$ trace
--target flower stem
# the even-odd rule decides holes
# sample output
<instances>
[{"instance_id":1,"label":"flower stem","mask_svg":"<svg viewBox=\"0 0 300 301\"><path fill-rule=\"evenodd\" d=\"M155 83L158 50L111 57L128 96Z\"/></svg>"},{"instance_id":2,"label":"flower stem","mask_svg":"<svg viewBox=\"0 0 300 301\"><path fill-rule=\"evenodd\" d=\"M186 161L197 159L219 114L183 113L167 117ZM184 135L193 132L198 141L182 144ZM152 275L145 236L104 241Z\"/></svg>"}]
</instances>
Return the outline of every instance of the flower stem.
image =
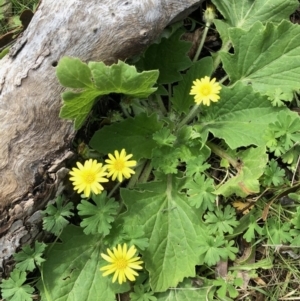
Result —
<instances>
[{"instance_id":1,"label":"flower stem","mask_svg":"<svg viewBox=\"0 0 300 301\"><path fill-rule=\"evenodd\" d=\"M220 52L228 52L230 50L231 46L231 42L229 41L227 42L226 42L218 52L217 56L216 56L214 61L213 68L215 70L217 69L221 61Z\"/></svg>"},{"instance_id":2,"label":"flower stem","mask_svg":"<svg viewBox=\"0 0 300 301\"><path fill-rule=\"evenodd\" d=\"M146 183L149 177L151 172L152 172L152 167L151 160L147 160L144 168L142 173L141 174L139 178L139 183Z\"/></svg>"},{"instance_id":3,"label":"flower stem","mask_svg":"<svg viewBox=\"0 0 300 301\"><path fill-rule=\"evenodd\" d=\"M167 111L163 102L160 95L156 94L155 97L156 95L156 99L158 103L159 107L160 108L163 115L166 115L167 113Z\"/></svg>"},{"instance_id":4,"label":"flower stem","mask_svg":"<svg viewBox=\"0 0 300 301\"><path fill-rule=\"evenodd\" d=\"M193 59L193 62L197 61L201 52L207 35L210 25L210 23L208 22L206 22L204 30L202 35L201 40L195 55Z\"/></svg>"},{"instance_id":5,"label":"flower stem","mask_svg":"<svg viewBox=\"0 0 300 301\"><path fill-rule=\"evenodd\" d=\"M137 167L135 170L135 174L133 174L128 183L127 186L128 189L132 189L138 181L139 178L147 162L147 160L143 160Z\"/></svg>"},{"instance_id":6,"label":"flower stem","mask_svg":"<svg viewBox=\"0 0 300 301\"><path fill-rule=\"evenodd\" d=\"M227 160L233 167L237 169L239 164L237 161L226 153L225 150L224 150L217 145L211 142L207 142L206 144L211 150L214 153L218 156L222 158Z\"/></svg>"},{"instance_id":7,"label":"flower stem","mask_svg":"<svg viewBox=\"0 0 300 301\"><path fill-rule=\"evenodd\" d=\"M121 182L118 182L111 190L107 196L107 198L110 198L114 193L120 186L121 184Z\"/></svg>"},{"instance_id":8,"label":"flower stem","mask_svg":"<svg viewBox=\"0 0 300 301\"><path fill-rule=\"evenodd\" d=\"M179 129L190 121L197 115L199 106L197 103L190 111L186 117L178 124L177 129Z\"/></svg>"},{"instance_id":9,"label":"flower stem","mask_svg":"<svg viewBox=\"0 0 300 301\"><path fill-rule=\"evenodd\" d=\"M221 82L221 84L229 78L228 74L227 76L226 74L219 82L220 84Z\"/></svg>"}]
</instances>

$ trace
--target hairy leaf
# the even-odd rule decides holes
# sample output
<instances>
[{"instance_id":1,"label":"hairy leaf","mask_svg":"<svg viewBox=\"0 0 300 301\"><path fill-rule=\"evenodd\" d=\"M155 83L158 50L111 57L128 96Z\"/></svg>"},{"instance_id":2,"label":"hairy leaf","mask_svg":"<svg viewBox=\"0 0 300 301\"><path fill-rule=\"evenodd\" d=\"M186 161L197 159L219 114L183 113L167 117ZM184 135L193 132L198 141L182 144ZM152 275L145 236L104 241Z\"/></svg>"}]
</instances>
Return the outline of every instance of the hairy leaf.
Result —
<instances>
[{"instance_id":1,"label":"hairy leaf","mask_svg":"<svg viewBox=\"0 0 300 301\"><path fill-rule=\"evenodd\" d=\"M300 29L298 25L287 21L282 21L278 26L272 23L267 23L265 27L260 21L256 23L247 31L237 28L233 28L228 31L235 50L234 54L220 53L224 68L229 76L232 83L239 81L245 85L251 85L255 91L265 94L271 95L278 86L289 101L293 92L300 89L300 84L298 79L300 75Z\"/></svg>"},{"instance_id":2,"label":"hairy leaf","mask_svg":"<svg viewBox=\"0 0 300 301\"><path fill-rule=\"evenodd\" d=\"M119 150L125 148L127 153L133 154L133 159L138 160L141 158L151 158L152 150L158 144L152 139L152 135L157 131L161 129L162 125L155 114L148 116L144 113L142 113L133 118L129 118L121 122L106 126L97 131L92 138L90 142L91 147L104 154L112 153L116 150Z\"/></svg>"},{"instance_id":3,"label":"hairy leaf","mask_svg":"<svg viewBox=\"0 0 300 301\"><path fill-rule=\"evenodd\" d=\"M237 153L236 157L240 159L241 164L238 170L237 175L231 178L226 182L220 186L216 189L216 194L225 196L229 196L235 193L235 194L239 196L244 197L251 194L258 193L260 188L259 182L258 180L263 173L268 160L268 156L267 155L264 147L259 147L257 148L250 148L244 151L241 151Z\"/></svg>"},{"instance_id":4,"label":"hairy leaf","mask_svg":"<svg viewBox=\"0 0 300 301\"><path fill-rule=\"evenodd\" d=\"M253 145L261 146L267 144L264 138L264 134L270 123L277 121L277 113L281 110L287 110L273 107L269 100L265 97L253 92L253 88L244 86L240 83L238 83L233 87L222 87L220 94L221 99L209 107L203 109L203 117L194 128L202 135L207 135L208 130L216 137L224 139L231 149L236 149L237 147Z\"/></svg>"},{"instance_id":5,"label":"hairy leaf","mask_svg":"<svg viewBox=\"0 0 300 301\"><path fill-rule=\"evenodd\" d=\"M125 224L135 222L137 228L141 227L145 233L145 237L149 239L149 246L146 250L141 251L146 268L150 274L150 283L153 290L157 292L164 291L171 286L175 287L184 277L195 276L195 266L199 261L199 243L203 236L204 231L199 210L190 207L184 194L179 193L183 186L184 180L171 175L166 176L160 175L161 180L139 185L138 190L121 189L121 196L125 203L128 210L123 216Z\"/></svg>"},{"instance_id":6,"label":"hairy leaf","mask_svg":"<svg viewBox=\"0 0 300 301\"><path fill-rule=\"evenodd\" d=\"M75 120L75 128L78 129L82 126L92 108L96 98L112 93L120 93L131 97L146 98L157 89L153 87L158 77L159 71L155 70L138 73L135 67L127 64L121 61L110 66L106 66L103 62L90 62L88 65L82 62L78 58L64 57L60 60L56 70L57 76L60 82L64 87L76 89L75 91L67 91L62 94L64 104L60 112L60 117Z\"/></svg>"},{"instance_id":7,"label":"hairy leaf","mask_svg":"<svg viewBox=\"0 0 300 301\"><path fill-rule=\"evenodd\" d=\"M101 235L85 235L81 228L72 225L68 225L61 234L60 238L62 242L54 245L49 251L47 255L47 260L43 263L41 272L43 276L38 283L38 287L41 294L42 300L71 301L96 301L101 295L101 300L110 301L115 301L115 294L130 290L127 282L122 285L116 284L112 284L110 277L103 277L99 269L108 263L101 258L100 253L105 251L101 241Z\"/></svg>"},{"instance_id":8,"label":"hairy leaf","mask_svg":"<svg viewBox=\"0 0 300 301\"><path fill-rule=\"evenodd\" d=\"M181 80L182 78L180 71L184 70L191 66L192 63L187 54L191 46L191 43L181 40L180 38L183 33L183 30L178 30L168 38L162 38L160 43L151 45L146 51L144 55L140 61L139 60L138 66L144 70L148 70L159 69L159 74L158 83L163 84L172 83Z\"/></svg>"}]
</instances>

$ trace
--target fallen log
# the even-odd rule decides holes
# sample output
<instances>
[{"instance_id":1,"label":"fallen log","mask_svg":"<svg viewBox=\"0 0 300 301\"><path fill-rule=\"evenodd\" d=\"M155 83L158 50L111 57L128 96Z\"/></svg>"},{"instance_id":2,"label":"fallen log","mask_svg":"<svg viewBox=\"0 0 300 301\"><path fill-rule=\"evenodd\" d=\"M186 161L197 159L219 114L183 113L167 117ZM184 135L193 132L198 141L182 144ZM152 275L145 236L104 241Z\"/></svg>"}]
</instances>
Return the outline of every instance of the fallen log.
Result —
<instances>
[{"instance_id":1,"label":"fallen log","mask_svg":"<svg viewBox=\"0 0 300 301\"><path fill-rule=\"evenodd\" d=\"M61 57L68 55L78 57L84 61L103 61L109 64L132 56L142 51L157 37L168 24L183 18L198 7L203 0L104 0L100 1L92 0L87 2L74 0L62 1L43 0L26 30L11 48L9 54L0 61L0 240L0 273L5 275L9 266L9 260L18 247L35 240L41 231L41 209L63 189L63 180L68 171L64 166L66 160L71 157L70 144L75 134L71 121L60 120L58 116L61 105L60 95L62 90L55 75L55 69Z\"/></svg>"}]
</instances>

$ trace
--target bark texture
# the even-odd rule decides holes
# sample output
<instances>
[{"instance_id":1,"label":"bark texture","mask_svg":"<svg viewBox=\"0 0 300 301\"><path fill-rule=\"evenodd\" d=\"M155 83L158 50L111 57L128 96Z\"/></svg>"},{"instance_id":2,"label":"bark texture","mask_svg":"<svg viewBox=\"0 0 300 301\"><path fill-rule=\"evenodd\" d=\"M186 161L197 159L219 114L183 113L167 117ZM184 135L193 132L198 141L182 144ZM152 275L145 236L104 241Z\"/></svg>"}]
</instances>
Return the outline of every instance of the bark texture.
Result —
<instances>
[{"instance_id":1,"label":"bark texture","mask_svg":"<svg viewBox=\"0 0 300 301\"><path fill-rule=\"evenodd\" d=\"M198 7L203 0L94 0L88 1L72 0L62 1L42 0L39 7L27 29L10 50L9 54L0 61L0 240L0 275L8 266L8 260L19 246L33 241L40 231L41 214L39 210L44 208L45 204L63 189L63 180L68 171L64 167L65 161L73 155L69 150L70 143L75 134L71 122L60 120L58 116L61 105L60 95L62 90L55 76L55 68L60 58L67 55L78 57L85 61L95 60L112 63L120 59L125 59L140 52L156 38L168 24L185 16Z\"/></svg>"}]
</instances>

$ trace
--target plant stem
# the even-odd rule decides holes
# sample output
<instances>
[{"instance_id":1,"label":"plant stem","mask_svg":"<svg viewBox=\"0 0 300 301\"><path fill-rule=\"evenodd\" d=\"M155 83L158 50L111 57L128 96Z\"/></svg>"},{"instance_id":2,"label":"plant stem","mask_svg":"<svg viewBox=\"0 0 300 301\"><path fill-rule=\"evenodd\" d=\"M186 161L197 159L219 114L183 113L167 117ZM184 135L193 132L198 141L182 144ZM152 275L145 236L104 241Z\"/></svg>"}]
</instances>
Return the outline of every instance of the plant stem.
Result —
<instances>
[{"instance_id":1,"label":"plant stem","mask_svg":"<svg viewBox=\"0 0 300 301\"><path fill-rule=\"evenodd\" d=\"M145 160L141 162L135 170L135 174L131 177L127 185L127 188L133 188L134 186L137 182L140 176L140 175L144 168L147 162L147 160ZM109 193L107 197L108 198L110 198L114 193L120 186L122 183L123 182L118 182L112 189Z\"/></svg>"},{"instance_id":2,"label":"plant stem","mask_svg":"<svg viewBox=\"0 0 300 301\"><path fill-rule=\"evenodd\" d=\"M119 187L120 187L121 183L122 182L118 182L112 189L107 196L107 198L110 198Z\"/></svg>"},{"instance_id":3,"label":"plant stem","mask_svg":"<svg viewBox=\"0 0 300 301\"><path fill-rule=\"evenodd\" d=\"M214 153L220 157L227 160L233 167L237 169L239 164L238 164L237 160L236 160L230 156L221 148L217 145L211 142L207 142L206 144L212 151Z\"/></svg>"},{"instance_id":4,"label":"plant stem","mask_svg":"<svg viewBox=\"0 0 300 301\"><path fill-rule=\"evenodd\" d=\"M135 170L135 174L133 174L129 181L127 185L127 188L131 189L132 188L133 188L138 181L139 178L147 162L147 160L143 160L137 167Z\"/></svg>"},{"instance_id":5,"label":"plant stem","mask_svg":"<svg viewBox=\"0 0 300 301\"><path fill-rule=\"evenodd\" d=\"M220 84L221 82L221 84L229 78L228 74L227 76L226 74L219 82Z\"/></svg>"},{"instance_id":6,"label":"plant stem","mask_svg":"<svg viewBox=\"0 0 300 301\"><path fill-rule=\"evenodd\" d=\"M127 118L130 118L131 117L127 110L121 102L120 105L120 106L124 114Z\"/></svg>"},{"instance_id":7,"label":"plant stem","mask_svg":"<svg viewBox=\"0 0 300 301\"><path fill-rule=\"evenodd\" d=\"M163 102L160 95L156 94L155 97L156 95L156 99L163 115L166 115L167 113L167 111Z\"/></svg>"},{"instance_id":8,"label":"plant stem","mask_svg":"<svg viewBox=\"0 0 300 301\"><path fill-rule=\"evenodd\" d=\"M151 160L147 160L142 173L139 178L139 183L146 183L149 177L151 172L152 172L152 169Z\"/></svg>"},{"instance_id":9,"label":"plant stem","mask_svg":"<svg viewBox=\"0 0 300 301\"><path fill-rule=\"evenodd\" d=\"M218 52L218 55L215 57L213 69L216 70L221 61L220 52L228 52L231 47L231 42L229 41L227 42L226 42Z\"/></svg>"},{"instance_id":10,"label":"plant stem","mask_svg":"<svg viewBox=\"0 0 300 301\"><path fill-rule=\"evenodd\" d=\"M207 35L210 25L211 24L207 22L205 25L205 27L202 35L201 40L195 55L193 59L193 62L197 61L201 52Z\"/></svg>"},{"instance_id":11,"label":"plant stem","mask_svg":"<svg viewBox=\"0 0 300 301\"><path fill-rule=\"evenodd\" d=\"M179 129L190 121L197 115L199 106L197 103L190 111L182 121L178 124L177 129Z\"/></svg>"},{"instance_id":12,"label":"plant stem","mask_svg":"<svg viewBox=\"0 0 300 301\"><path fill-rule=\"evenodd\" d=\"M171 102L172 92L172 88L171 84L168 84L168 110L170 113L171 107Z\"/></svg>"}]
</instances>

